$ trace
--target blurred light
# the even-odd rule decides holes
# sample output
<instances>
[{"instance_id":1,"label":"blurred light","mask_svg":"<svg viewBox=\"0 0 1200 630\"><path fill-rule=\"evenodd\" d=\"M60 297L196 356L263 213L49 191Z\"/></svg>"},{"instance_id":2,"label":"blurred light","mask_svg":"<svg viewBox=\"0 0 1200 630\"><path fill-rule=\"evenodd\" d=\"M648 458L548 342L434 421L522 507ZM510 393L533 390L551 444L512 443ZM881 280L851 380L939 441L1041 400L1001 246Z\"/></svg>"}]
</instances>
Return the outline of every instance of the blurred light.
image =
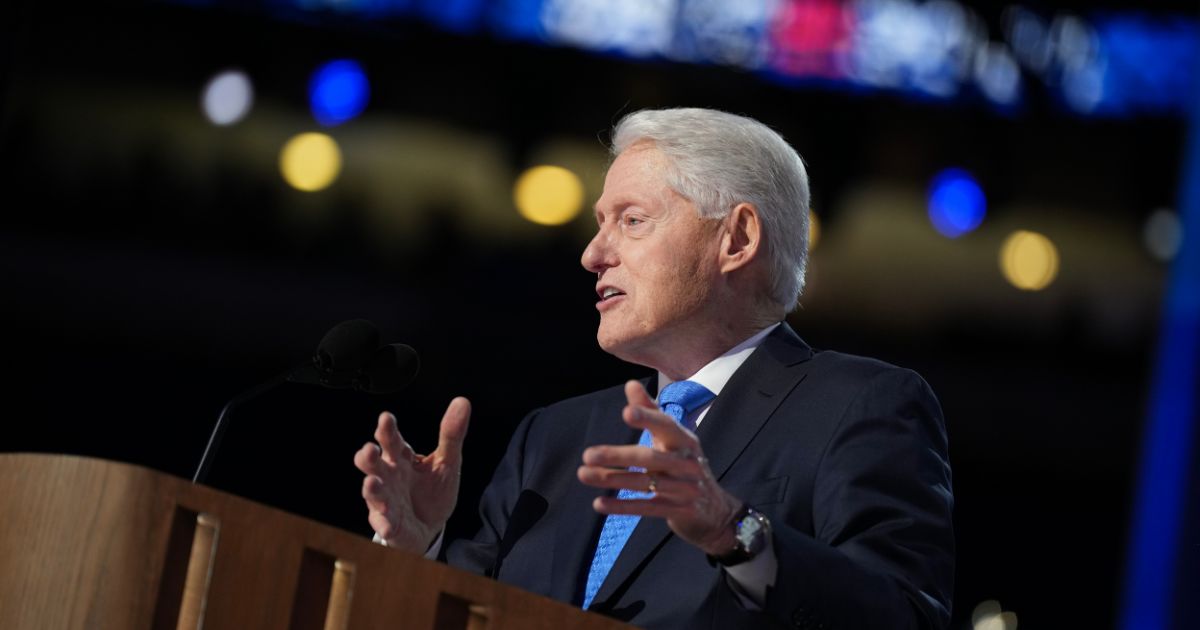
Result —
<instances>
[{"instance_id":1,"label":"blurred light","mask_svg":"<svg viewBox=\"0 0 1200 630\"><path fill-rule=\"evenodd\" d=\"M787 75L801 77L845 78L845 58L850 50L855 17L849 5L833 0L789 0L777 11L770 29L772 56L770 63L772 69Z\"/></svg>"},{"instance_id":2,"label":"blurred light","mask_svg":"<svg viewBox=\"0 0 1200 630\"><path fill-rule=\"evenodd\" d=\"M1012 612L1002 612L1000 605L996 600L988 600L979 604L972 613L971 621L973 630L1017 630L1018 622L1016 614Z\"/></svg>"},{"instance_id":3,"label":"blurred light","mask_svg":"<svg viewBox=\"0 0 1200 630\"><path fill-rule=\"evenodd\" d=\"M821 231L820 222L815 212L810 209L808 214L809 224L809 243L808 247L810 252L815 249L820 239Z\"/></svg>"},{"instance_id":4,"label":"blurred light","mask_svg":"<svg viewBox=\"0 0 1200 630\"><path fill-rule=\"evenodd\" d=\"M285 180L296 189L308 192L318 191L327 187L336 179L341 170L342 156L337 144L332 138L322 133L309 132L296 135L284 145L280 155L280 170Z\"/></svg>"},{"instance_id":5,"label":"blurred light","mask_svg":"<svg viewBox=\"0 0 1200 630\"><path fill-rule=\"evenodd\" d=\"M426 0L421 5L422 11L432 22L450 31L461 33L468 33L474 31L479 24L483 13L484 5L483 0Z\"/></svg>"},{"instance_id":6,"label":"blurred light","mask_svg":"<svg viewBox=\"0 0 1200 630\"><path fill-rule=\"evenodd\" d=\"M542 25L541 14L544 0L494 0L489 11L489 20L492 28L498 33L509 38L539 42L544 42L546 38L545 30Z\"/></svg>"},{"instance_id":7,"label":"blurred light","mask_svg":"<svg viewBox=\"0 0 1200 630\"><path fill-rule=\"evenodd\" d=\"M1006 279L1017 288L1024 290L1035 291L1043 289L1053 282L1058 272L1059 260L1057 249L1047 237L1035 232L1019 230L1010 235L1001 246L1000 259L1000 267Z\"/></svg>"},{"instance_id":8,"label":"blurred light","mask_svg":"<svg viewBox=\"0 0 1200 630\"><path fill-rule=\"evenodd\" d=\"M997 616L1003 611L998 601L994 600L985 600L976 606L972 613L971 622L973 626L978 627L979 622L985 619Z\"/></svg>"},{"instance_id":9,"label":"blurred light","mask_svg":"<svg viewBox=\"0 0 1200 630\"><path fill-rule=\"evenodd\" d=\"M956 238L975 229L981 224L986 212L986 201L983 191L971 175L963 169L949 168L939 173L931 183L928 202L928 213L931 221L938 232L950 238Z\"/></svg>"},{"instance_id":10,"label":"blurred light","mask_svg":"<svg viewBox=\"0 0 1200 630\"><path fill-rule=\"evenodd\" d=\"M1104 65L1099 63L1064 72L1062 87L1064 98L1071 107L1082 114L1090 114L1098 108L1105 96L1105 74Z\"/></svg>"},{"instance_id":11,"label":"blurred light","mask_svg":"<svg viewBox=\"0 0 1200 630\"><path fill-rule=\"evenodd\" d=\"M1056 16L1050 26L1049 41L1054 53L1054 59L1060 72L1062 95L1069 107L1082 114L1092 114L1100 107L1105 98L1107 61L1101 53L1099 39L1094 29L1080 18L1067 14Z\"/></svg>"},{"instance_id":12,"label":"blurred light","mask_svg":"<svg viewBox=\"0 0 1200 630\"><path fill-rule=\"evenodd\" d=\"M1098 39L1094 29L1079 17L1067 14L1056 16L1050 28L1054 51L1060 66L1067 70L1077 70L1094 63L1098 55Z\"/></svg>"},{"instance_id":13,"label":"blurred light","mask_svg":"<svg viewBox=\"0 0 1200 630\"><path fill-rule=\"evenodd\" d=\"M753 69L761 67L765 62L767 50L772 47L768 34L768 26L780 0L740 0L736 3L725 0L680 0L680 4L671 56L677 59L699 62L711 62Z\"/></svg>"},{"instance_id":14,"label":"blurred light","mask_svg":"<svg viewBox=\"0 0 1200 630\"><path fill-rule=\"evenodd\" d=\"M1047 27L1038 15L1020 6L1010 6L1003 11L1008 40L1018 60L1040 75L1048 69L1053 51L1049 37Z\"/></svg>"},{"instance_id":15,"label":"blurred light","mask_svg":"<svg viewBox=\"0 0 1200 630\"><path fill-rule=\"evenodd\" d=\"M1129 116L1142 113L1176 115L1185 112L1193 80L1200 80L1200 23L1193 16L1144 13L1134 10L1098 12L1086 19L1069 13L1039 13L1018 5L1007 5L1001 14L1008 46L989 41L987 24L960 0L276 0L266 3L279 12L289 9L358 15L369 20L411 16L453 32L475 32L483 23L503 37L535 42L568 45L595 52L636 57L663 57L698 63L717 63L759 70L765 79L793 83L813 78L828 87L894 89L919 98L953 99L974 81L991 101L1007 107L1022 97L1024 77L1013 67L1020 64L1074 112L1090 115ZM333 126L356 115L366 105L366 80L361 74L362 101L347 114L326 111L324 105L312 107L319 123ZM172 0L190 5L204 0Z\"/></svg>"},{"instance_id":16,"label":"blurred light","mask_svg":"<svg viewBox=\"0 0 1200 630\"><path fill-rule=\"evenodd\" d=\"M676 9L676 0L546 0L541 14L542 24L549 38L597 51L618 51L634 57L665 55L670 49L674 34Z\"/></svg>"},{"instance_id":17,"label":"blurred light","mask_svg":"<svg viewBox=\"0 0 1200 630\"><path fill-rule=\"evenodd\" d=\"M975 57L974 68L976 80L983 94L990 100L999 105L1013 105L1020 95L1020 70L1013 56L1003 44L990 42L979 49Z\"/></svg>"},{"instance_id":18,"label":"blurred light","mask_svg":"<svg viewBox=\"0 0 1200 630\"><path fill-rule=\"evenodd\" d=\"M1160 208L1152 213L1144 225L1143 238L1146 247L1155 258L1161 261L1170 261L1177 255L1181 247L1183 239L1183 227L1179 215L1167 208Z\"/></svg>"},{"instance_id":19,"label":"blurred light","mask_svg":"<svg viewBox=\"0 0 1200 630\"><path fill-rule=\"evenodd\" d=\"M322 65L313 75L309 84L309 100L313 115L321 125L329 127L348 121L358 115L366 108L369 92L369 86L365 73L357 62L350 60L335 60Z\"/></svg>"},{"instance_id":20,"label":"blurred light","mask_svg":"<svg viewBox=\"0 0 1200 630\"><path fill-rule=\"evenodd\" d=\"M253 101L253 89L249 78L243 71L223 71L215 76L206 84L202 94L202 107L205 115L212 123L221 126L232 125L245 117L251 108Z\"/></svg>"},{"instance_id":21,"label":"blurred light","mask_svg":"<svg viewBox=\"0 0 1200 630\"><path fill-rule=\"evenodd\" d=\"M910 0L856 0L853 5L856 16L848 59L851 76L858 82L876 86L907 89L941 98L948 98L957 94L965 74L970 70L970 59L983 39L977 16L952 0L935 0L918 5Z\"/></svg>"},{"instance_id":22,"label":"blurred light","mask_svg":"<svg viewBox=\"0 0 1200 630\"><path fill-rule=\"evenodd\" d=\"M1100 56L1105 62L1105 101L1102 105L1103 114L1137 113L1142 111L1183 113L1189 109L1200 60L1200 27L1193 21L1153 19L1145 16L1128 15L1124 16L1103 16L1097 19L1095 28Z\"/></svg>"},{"instance_id":23,"label":"blurred light","mask_svg":"<svg viewBox=\"0 0 1200 630\"><path fill-rule=\"evenodd\" d=\"M533 167L525 171L517 180L514 187L514 202L521 215L529 221L543 225L561 225L575 218L581 210L584 199L583 185L579 178L570 170L556 166L543 165Z\"/></svg>"}]
</instances>

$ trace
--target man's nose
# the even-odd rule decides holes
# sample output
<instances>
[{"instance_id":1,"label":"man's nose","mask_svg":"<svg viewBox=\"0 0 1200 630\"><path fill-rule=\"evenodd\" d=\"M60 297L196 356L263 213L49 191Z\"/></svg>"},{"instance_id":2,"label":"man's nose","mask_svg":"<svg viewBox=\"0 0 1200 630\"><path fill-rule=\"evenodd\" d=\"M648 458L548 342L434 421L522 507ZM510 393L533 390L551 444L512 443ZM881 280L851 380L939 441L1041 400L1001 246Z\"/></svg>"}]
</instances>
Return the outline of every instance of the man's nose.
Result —
<instances>
[{"instance_id":1,"label":"man's nose","mask_svg":"<svg viewBox=\"0 0 1200 630\"><path fill-rule=\"evenodd\" d=\"M603 229L600 229L585 248L581 257L581 264L588 272L599 273L605 269L615 265L615 259L607 232Z\"/></svg>"}]
</instances>

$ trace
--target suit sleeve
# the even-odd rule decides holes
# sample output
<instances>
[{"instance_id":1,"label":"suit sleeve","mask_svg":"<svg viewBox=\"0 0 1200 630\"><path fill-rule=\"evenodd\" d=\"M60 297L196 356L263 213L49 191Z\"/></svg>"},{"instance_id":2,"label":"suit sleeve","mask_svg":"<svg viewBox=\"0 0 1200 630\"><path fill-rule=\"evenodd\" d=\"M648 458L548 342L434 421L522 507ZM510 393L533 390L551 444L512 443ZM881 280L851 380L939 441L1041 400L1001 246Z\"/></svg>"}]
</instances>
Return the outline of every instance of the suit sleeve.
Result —
<instances>
[{"instance_id":1,"label":"suit sleeve","mask_svg":"<svg viewBox=\"0 0 1200 630\"><path fill-rule=\"evenodd\" d=\"M471 539L457 539L444 545L442 559L452 566L474 573L493 577L498 569L503 557L504 536L514 510L517 506L524 477L524 452L531 425L541 409L532 412L523 419L510 441L506 452L481 497L479 506L480 528Z\"/></svg>"},{"instance_id":2,"label":"suit sleeve","mask_svg":"<svg viewBox=\"0 0 1200 630\"><path fill-rule=\"evenodd\" d=\"M834 429L819 462L813 490L813 536L782 523L774 528L773 539L779 563L774 588L768 592L765 612L788 627L840 629L875 628L946 628L949 623L954 561L954 544L951 518L953 503L947 441L940 407L932 391L920 377L908 370L890 369L875 374L849 404Z\"/></svg>"}]
</instances>

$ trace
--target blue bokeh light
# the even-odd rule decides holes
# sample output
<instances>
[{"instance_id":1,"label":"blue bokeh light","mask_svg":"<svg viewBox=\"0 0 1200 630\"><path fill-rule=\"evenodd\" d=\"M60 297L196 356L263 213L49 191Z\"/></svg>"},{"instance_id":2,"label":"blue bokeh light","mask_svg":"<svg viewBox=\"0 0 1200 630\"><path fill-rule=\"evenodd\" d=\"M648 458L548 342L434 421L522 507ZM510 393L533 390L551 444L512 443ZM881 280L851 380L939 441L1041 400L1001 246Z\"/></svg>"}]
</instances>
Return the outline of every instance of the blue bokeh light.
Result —
<instances>
[{"instance_id":1,"label":"blue bokeh light","mask_svg":"<svg viewBox=\"0 0 1200 630\"><path fill-rule=\"evenodd\" d=\"M977 228L982 222L986 213L986 200L982 189L969 172L958 168L947 168L936 175L929 189L928 212L931 221L937 231L948 238L956 238Z\"/></svg>"},{"instance_id":2,"label":"blue bokeh light","mask_svg":"<svg viewBox=\"0 0 1200 630\"><path fill-rule=\"evenodd\" d=\"M471 33L478 29L484 15L484 0L424 0L421 4L421 10L427 20L449 31L464 34Z\"/></svg>"},{"instance_id":3,"label":"blue bokeh light","mask_svg":"<svg viewBox=\"0 0 1200 630\"><path fill-rule=\"evenodd\" d=\"M549 42L541 18L541 13L543 9L543 0L494 0L490 6L488 18L494 31L506 38L544 43Z\"/></svg>"},{"instance_id":4,"label":"blue bokeh light","mask_svg":"<svg viewBox=\"0 0 1200 630\"><path fill-rule=\"evenodd\" d=\"M365 109L369 94L369 85L365 73L359 64L352 60L333 60L319 67L312 77L309 84L309 98L311 110L317 122L324 126L329 127L343 123L357 116Z\"/></svg>"}]
</instances>

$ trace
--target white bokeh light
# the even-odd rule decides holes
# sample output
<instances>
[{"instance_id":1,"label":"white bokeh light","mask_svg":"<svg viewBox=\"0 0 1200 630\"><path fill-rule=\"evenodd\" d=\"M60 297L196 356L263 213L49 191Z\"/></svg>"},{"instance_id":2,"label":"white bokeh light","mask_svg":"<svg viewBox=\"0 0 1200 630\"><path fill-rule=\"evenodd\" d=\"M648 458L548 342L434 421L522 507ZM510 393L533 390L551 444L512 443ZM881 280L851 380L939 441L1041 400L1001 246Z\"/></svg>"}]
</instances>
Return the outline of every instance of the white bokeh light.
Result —
<instances>
[{"instance_id":1,"label":"white bokeh light","mask_svg":"<svg viewBox=\"0 0 1200 630\"><path fill-rule=\"evenodd\" d=\"M1012 105L1017 101L1020 94L1020 68L1005 44L990 42L980 48L976 55L974 68L977 83L985 96L992 101L1001 105Z\"/></svg>"},{"instance_id":2,"label":"white bokeh light","mask_svg":"<svg viewBox=\"0 0 1200 630\"><path fill-rule=\"evenodd\" d=\"M1182 224L1178 214L1167 208L1161 208L1154 211L1148 218L1144 226L1143 235L1144 244L1153 256L1157 259L1164 262L1172 260L1177 254L1182 244L1183 236Z\"/></svg>"},{"instance_id":3,"label":"white bokeh light","mask_svg":"<svg viewBox=\"0 0 1200 630\"><path fill-rule=\"evenodd\" d=\"M253 90L249 77L241 71L229 70L220 73L213 77L205 87L202 96L202 107L205 115L214 125L225 126L231 125L243 119L249 112L253 103Z\"/></svg>"}]
</instances>

